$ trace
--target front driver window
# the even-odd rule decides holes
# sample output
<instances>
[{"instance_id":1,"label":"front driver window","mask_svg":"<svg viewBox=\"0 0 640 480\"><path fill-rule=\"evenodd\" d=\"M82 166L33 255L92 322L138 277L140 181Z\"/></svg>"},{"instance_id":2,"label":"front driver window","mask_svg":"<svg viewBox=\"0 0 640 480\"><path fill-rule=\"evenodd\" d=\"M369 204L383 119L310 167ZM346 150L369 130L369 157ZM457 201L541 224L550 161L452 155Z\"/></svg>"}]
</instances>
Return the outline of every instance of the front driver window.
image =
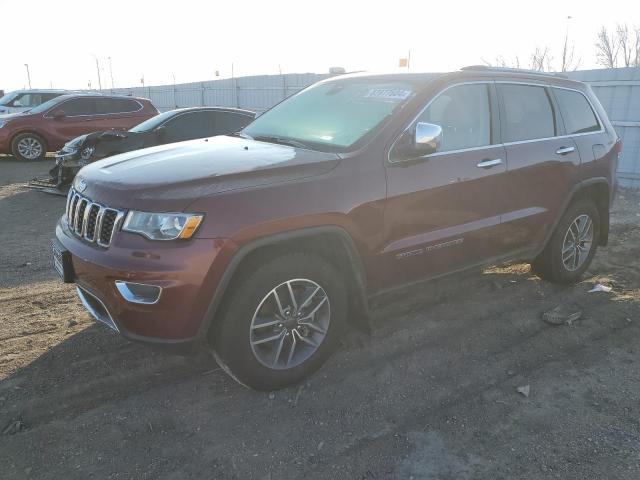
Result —
<instances>
[{"instance_id":1,"label":"front driver window","mask_svg":"<svg viewBox=\"0 0 640 480\"><path fill-rule=\"evenodd\" d=\"M439 151L449 151L490 145L490 113L488 89L487 84L469 84L452 87L437 96L423 113L419 117L417 121L439 125L442 129L442 143Z\"/></svg>"}]
</instances>

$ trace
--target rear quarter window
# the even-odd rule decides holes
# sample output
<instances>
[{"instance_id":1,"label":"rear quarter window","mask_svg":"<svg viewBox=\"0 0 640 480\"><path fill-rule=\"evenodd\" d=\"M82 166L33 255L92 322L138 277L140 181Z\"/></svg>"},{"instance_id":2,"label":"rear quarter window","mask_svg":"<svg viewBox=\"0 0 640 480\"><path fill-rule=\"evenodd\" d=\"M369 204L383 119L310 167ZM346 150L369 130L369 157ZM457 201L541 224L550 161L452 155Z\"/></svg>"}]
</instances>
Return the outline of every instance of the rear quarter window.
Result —
<instances>
[{"instance_id":1,"label":"rear quarter window","mask_svg":"<svg viewBox=\"0 0 640 480\"><path fill-rule=\"evenodd\" d=\"M599 131L601 128L600 124L592 108L587 99L582 93L577 91L558 88L554 88L554 93L558 103L567 134L575 134Z\"/></svg>"}]
</instances>

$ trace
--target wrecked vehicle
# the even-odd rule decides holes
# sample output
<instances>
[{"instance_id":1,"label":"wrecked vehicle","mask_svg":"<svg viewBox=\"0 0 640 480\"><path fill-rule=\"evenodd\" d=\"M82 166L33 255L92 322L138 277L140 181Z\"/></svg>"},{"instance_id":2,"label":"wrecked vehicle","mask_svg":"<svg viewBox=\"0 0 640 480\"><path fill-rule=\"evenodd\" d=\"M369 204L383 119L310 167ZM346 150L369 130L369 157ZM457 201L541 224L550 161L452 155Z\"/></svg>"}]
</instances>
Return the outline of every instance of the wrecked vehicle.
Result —
<instances>
[{"instance_id":1,"label":"wrecked vehicle","mask_svg":"<svg viewBox=\"0 0 640 480\"><path fill-rule=\"evenodd\" d=\"M75 283L80 299L93 317L131 340L173 347L210 345L223 369L244 385L269 390L297 383L321 367L344 336L347 321L366 325L371 297L411 283L510 260L527 261L541 278L558 283L576 283L589 266L599 245L607 245L609 216L621 143L600 103L587 85L559 76L506 69L471 67L445 74L346 75L323 80L286 99L256 119L236 135L164 145L119 155L84 167L74 181L52 243L54 267L65 282Z\"/></svg>"},{"instance_id":2,"label":"wrecked vehicle","mask_svg":"<svg viewBox=\"0 0 640 480\"><path fill-rule=\"evenodd\" d=\"M164 144L233 133L242 129L256 117L254 112L240 109L216 107L196 107L178 109L162 113L126 131L112 130L92 133L80 136L67 143L56 155L56 164L50 172L51 178L49 182L59 189L64 189L69 186L78 171L84 166L95 161L121 153Z\"/></svg>"}]
</instances>

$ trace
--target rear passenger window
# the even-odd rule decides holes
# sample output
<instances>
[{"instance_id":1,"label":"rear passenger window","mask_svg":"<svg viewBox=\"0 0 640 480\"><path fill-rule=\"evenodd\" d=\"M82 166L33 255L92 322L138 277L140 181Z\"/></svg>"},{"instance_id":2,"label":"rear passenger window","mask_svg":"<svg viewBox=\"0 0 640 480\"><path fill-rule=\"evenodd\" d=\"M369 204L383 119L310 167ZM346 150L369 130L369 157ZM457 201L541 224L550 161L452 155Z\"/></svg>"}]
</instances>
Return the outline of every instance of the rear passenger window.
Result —
<instances>
[{"instance_id":1,"label":"rear passenger window","mask_svg":"<svg viewBox=\"0 0 640 480\"><path fill-rule=\"evenodd\" d=\"M97 113L102 114L128 113L136 111L140 109L140 105L135 100L106 98L96 98L97 108Z\"/></svg>"},{"instance_id":2,"label":"rear passenger window","mask_svg":"<svg viewBox=\"0 0 640 480\"><path fill-rule=\"evenodd\" d=\"M503 125L503 142L510 142L541 139L555 136L555 124L553 111L545 88L536 86L509 84L500 84L504 106Z\"/></svg>"},{"instance_id":3,"label":"rear passenger window","mask_svg":"<svg viewBox=\"0 0 640 480\"><path fill-rule=\"evenodd\" d=\"M439 125L443 131L440 151L447 151L478 147L490 145L491 141L490 134L490 112L488 90L487 84L471 84L456 86L446 90L435 98L429 106L418 118L418 122L424 122Z\"/></svg>"},{"instance_id":4,"label":"rear passenger window","mask_svg":"<svg viewBox=\"0 0 640 480\"><path fill-rule=\"evenodd\" d=\"M65 112L66 116L92 115L95 113L95 106L93 98L81 98L77 99L71 100L65 102L61 104L59 108L53 110L61 110Z\"/></svg>"},{"instance_id":5,"label":"rear passenger window","mask_svg":"<svg viewBox=\"0 0 640 480\"><path fill-rule=\"evenodd\" d=\"M554 92L556 97L565 126L566 134L574 134L591 132L600 130L600 125L595 114L585 96L580 92L564 89L554 88Z\"/></svg>"}]
</instances>

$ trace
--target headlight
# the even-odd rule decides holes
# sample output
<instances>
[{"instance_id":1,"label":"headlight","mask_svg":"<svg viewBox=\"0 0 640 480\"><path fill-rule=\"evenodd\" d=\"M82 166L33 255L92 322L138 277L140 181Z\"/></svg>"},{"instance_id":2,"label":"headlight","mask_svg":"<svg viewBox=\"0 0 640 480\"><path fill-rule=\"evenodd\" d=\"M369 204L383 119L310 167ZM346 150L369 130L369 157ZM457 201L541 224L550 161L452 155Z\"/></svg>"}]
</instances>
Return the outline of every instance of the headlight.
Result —
<instances>
[{"instance_id":1,"label":"headlight","mask_svg":"<svg viewBox=\"0 0 640 480\"><path fill-rule=\"evenodd\" d=\"M88 160L93 154L95 150L95 146L88 146L81 150L80 155L81 159L84 160Z\"/></svg>"},{"instance_id":2,"label":"headlight","mask_svg":"<svg viewBox=\"0 0 640 480\"><path fill-rule=\"evenodd\" d=\"M121 230L140 234L152 240L164 240L187 239L192 237L203 218L204 215L180 213L151 213L135 211L130 211L126 217Z\"/></svg>"},{"instance_id":3,"label":"headlight","mask_svg":"<svg viewBox=\"0 0 640 480\"><path fill-rule=\"evenodd\" d=\"M0 120L0 128L4 127L8 122L7 120Z\"/></svg>"}]
</instances>

